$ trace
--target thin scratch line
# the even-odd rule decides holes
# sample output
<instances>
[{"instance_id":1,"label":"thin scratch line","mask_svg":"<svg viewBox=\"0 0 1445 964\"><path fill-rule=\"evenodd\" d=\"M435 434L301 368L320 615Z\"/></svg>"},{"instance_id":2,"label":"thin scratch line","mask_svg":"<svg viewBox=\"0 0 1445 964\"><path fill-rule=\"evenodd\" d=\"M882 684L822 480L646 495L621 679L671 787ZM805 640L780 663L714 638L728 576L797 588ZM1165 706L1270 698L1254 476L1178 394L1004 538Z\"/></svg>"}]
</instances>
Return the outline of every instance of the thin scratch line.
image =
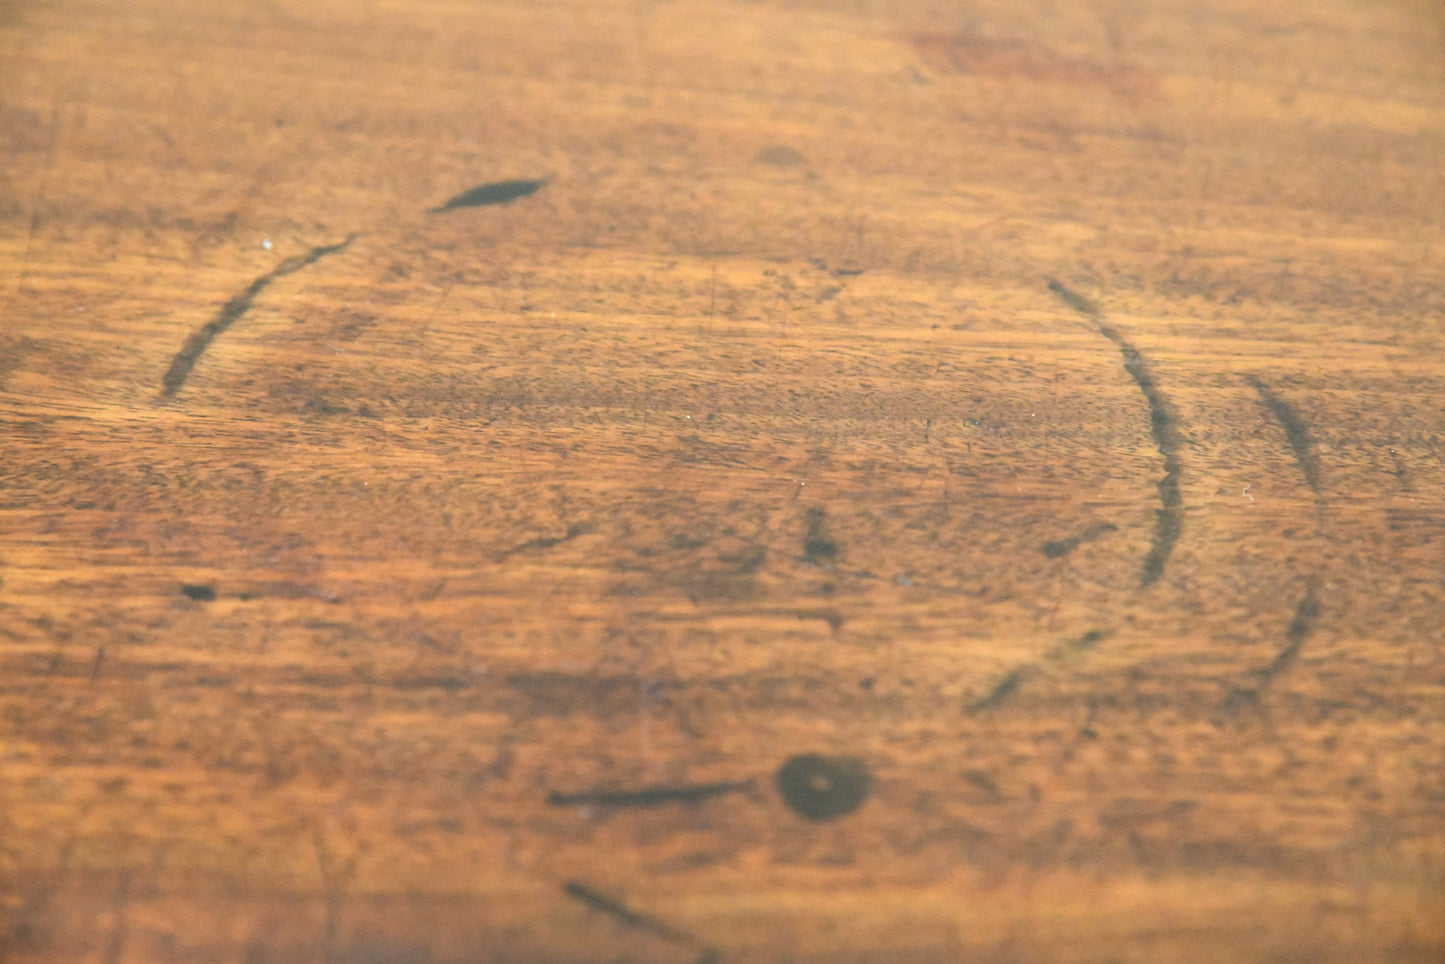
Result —
<instances>
[{"instance_id":1,"label":"thin scratch line","mask_svg":"<svg viewBox=\"0 0 1445 964\"><path fill-rule=\"evenodd\" d=\"M308 252L283 261L269 272L253 281L244 291L230 299L212 320L194 332L176 355L162 380L162 396L173 397L184 385L194 366L213 341L250 310L258 296L275 280L303 269L331 254L342 251L352 243L360 234L352 234L338 244L314 247Z\"/></svg>"},{"instance_id":2,"label":"thin scratch line","mask_svg":"<svg viewBox=\"0 0 1445 964\"><path fill-rule=\"evenodd\" d=\"M566 894L593 909L606 914L626 925L651 934L673 944L691 947L700 952L697 964L717 961L717 952L700 941L692 935L677 929L653 917L631 909L620 901L577 881L568 881L562 887Z\"/></svg>"},{"instance_id":3,"label":"thin scratch line","mask_svg":"<svg viewBox=\"0 0 1445 964\"><path fill-rule=\"evenodd\" d=\"M46 204L49 188L53 178L62 121L62 104L58 95L52 105L52 115L50 137L47 147L45 165L45 176L38 193L31 219L16 285L17 296L24 292L36 237L43 222L42 209Z\"/></svg>"},{"instance_id":4,"label":"thin scratch line","mask_svg":"<svg viewBox=\"0 0 1445 964\"><path fill-rule=\"evenodd\" d=\"M1180 482L1181 465L1179 455L1181 444L1177 417L1168 399L1160 392L1144 355L1116 329L1105 321L1096 305L1052 278L1048 278L1048 288L1068 306L1094 323L1100 333L1118 348L1124 359L1125 369L1135 381L1148 404L1152 437L1164 463L1164 474L1156 484L1161 507L1156 511L1155 531L1151 547L1143 565L1141 588L1147 588L1159 579L1183 529L1183 500Z\"/></svg>"},{"instance_id":5,"label":"thin scratch line","mask_svg":"<svg viewBox=\"0 0 1445 964\"><path fill-rule=\"evenodd\" d=\"M1091 650L1112 634L1111 630L1094 629L1056 645L1036 661L1018 666L1004 675L986 694L965 706L965 712L974 715L993 709L1013 695L1024 681L1038 674L1043 668L1061 665L1078 656Z\"/></svg>"}]
</instances>

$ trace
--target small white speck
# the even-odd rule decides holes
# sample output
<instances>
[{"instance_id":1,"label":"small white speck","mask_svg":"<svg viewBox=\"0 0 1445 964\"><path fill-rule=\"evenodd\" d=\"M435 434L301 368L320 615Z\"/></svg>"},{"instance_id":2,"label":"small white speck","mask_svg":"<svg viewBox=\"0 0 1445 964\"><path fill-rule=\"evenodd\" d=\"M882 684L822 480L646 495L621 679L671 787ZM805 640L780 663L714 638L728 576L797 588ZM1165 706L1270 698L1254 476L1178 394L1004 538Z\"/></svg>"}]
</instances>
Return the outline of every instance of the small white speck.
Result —
<instances>
[{"instance_id":1,"label":"small white speck","mask_svg":"<svg viewBox=\"0 0 1445 964\"><path fill-rule=\"evenodd\" d=\"M268 238L264 238L261 242L261 246L264 250L269 251L273 249L273 245L272 241Z\"/></svg>"}]
</instances>

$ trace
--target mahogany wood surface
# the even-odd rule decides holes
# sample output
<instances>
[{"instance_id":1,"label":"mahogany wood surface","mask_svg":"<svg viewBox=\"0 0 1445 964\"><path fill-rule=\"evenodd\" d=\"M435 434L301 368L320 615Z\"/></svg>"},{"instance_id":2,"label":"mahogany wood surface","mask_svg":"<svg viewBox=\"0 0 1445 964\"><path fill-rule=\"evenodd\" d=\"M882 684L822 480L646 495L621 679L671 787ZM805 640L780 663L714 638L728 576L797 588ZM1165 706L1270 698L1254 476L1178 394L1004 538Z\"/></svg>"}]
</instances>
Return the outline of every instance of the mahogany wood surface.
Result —
<instances>
[{"instance_id":1,"label":"mahogany wood surface","mask_svg":"<svg viewBox=\"0 0 1445 964\"><path fill-rule=\"evenodd\" d=\"M1445 953L1445 7L1411 0L757 0L0 0L0 960L20 962L1316 962L1438 962Z\"/></svg>"}]
</instances>

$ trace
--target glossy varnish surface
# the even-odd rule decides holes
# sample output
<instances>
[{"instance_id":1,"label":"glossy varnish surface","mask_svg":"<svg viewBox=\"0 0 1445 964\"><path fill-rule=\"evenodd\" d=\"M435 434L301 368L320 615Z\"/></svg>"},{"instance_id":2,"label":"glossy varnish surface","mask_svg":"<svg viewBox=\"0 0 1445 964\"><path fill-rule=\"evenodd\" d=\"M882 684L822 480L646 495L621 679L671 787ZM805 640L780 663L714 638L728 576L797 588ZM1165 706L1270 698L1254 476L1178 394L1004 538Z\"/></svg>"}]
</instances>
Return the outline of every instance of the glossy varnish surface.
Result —
<instances>
[{"instance_id":1,"label":"glossy varnish surface","mask_svg":"<svg viewBox=\"0 0 1445 964\"><path fill-rule=\"evenodd\" d=\"M29 961L1436 961L1445 949L1445 328L1445 16L1437 3L797 2L176 3L0 0L0 960Z\"/></svg>"}]
</instances>

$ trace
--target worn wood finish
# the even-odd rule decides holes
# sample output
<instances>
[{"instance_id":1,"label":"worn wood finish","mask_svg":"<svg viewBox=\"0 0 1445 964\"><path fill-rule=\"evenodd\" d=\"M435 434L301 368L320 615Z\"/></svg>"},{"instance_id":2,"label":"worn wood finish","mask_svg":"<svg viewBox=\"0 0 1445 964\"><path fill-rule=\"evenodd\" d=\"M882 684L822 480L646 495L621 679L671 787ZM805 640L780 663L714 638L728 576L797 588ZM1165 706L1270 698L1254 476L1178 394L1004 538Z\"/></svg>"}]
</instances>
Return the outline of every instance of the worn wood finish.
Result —
<instances>
[{"instance_id":1,"label":"worn wood finish","mask_svg":"<svg viewBox=\"0 0 1445 964\"><path fill-rule=\"evenodd\" d=\"M29 961L1437 961L1445 946L1444 276L1445 48L1439 4L1407 2L792 2L180 3L0 2L0 958Z\"/></svg>"}]
</instances>

